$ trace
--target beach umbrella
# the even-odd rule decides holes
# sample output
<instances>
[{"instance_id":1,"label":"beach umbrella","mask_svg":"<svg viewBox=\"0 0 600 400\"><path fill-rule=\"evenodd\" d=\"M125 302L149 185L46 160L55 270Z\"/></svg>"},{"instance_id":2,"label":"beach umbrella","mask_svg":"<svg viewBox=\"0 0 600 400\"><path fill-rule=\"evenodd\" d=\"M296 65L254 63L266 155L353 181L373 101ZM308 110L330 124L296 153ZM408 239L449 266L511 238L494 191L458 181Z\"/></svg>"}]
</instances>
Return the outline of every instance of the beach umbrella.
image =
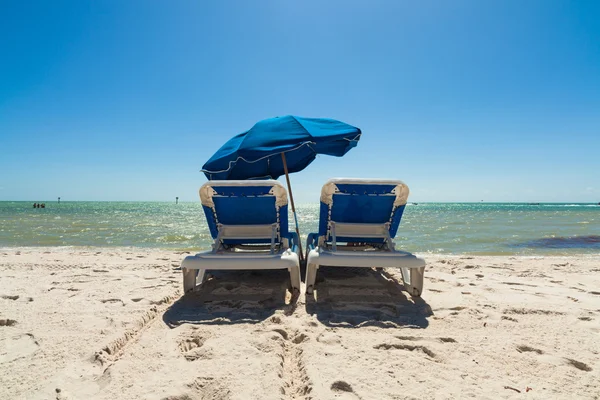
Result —
<instances>
[{"instance_id":1,"label":"beach umbrella","mask_svg":"<svg viewBox=\"0 0 600 400\"><path fill-rule=\"evenodd\" d=\"M276 179L285 174L297 232L299 236L298 222L288 173L300 172L315 159L317 154L322 154L340 157L356 146L361 135L361 129L336 120L321 118L306 118L288 115L259 121L250 129L231 138L203 165L202 170L209 180ZM300 245L301 260L303 259L301 243Z\"/></svg>"}]
</instances>

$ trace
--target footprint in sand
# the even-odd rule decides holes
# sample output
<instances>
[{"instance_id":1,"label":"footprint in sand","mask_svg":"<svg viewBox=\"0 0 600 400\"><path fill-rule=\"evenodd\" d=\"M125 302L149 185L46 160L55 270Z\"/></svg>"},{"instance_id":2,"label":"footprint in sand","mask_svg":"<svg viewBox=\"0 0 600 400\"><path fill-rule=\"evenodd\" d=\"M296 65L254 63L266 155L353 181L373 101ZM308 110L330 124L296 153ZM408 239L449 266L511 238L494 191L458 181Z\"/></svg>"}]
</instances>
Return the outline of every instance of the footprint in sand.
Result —
<instances>
[{"instance_id":1,"label":"footprint in sand","mask_svg":"<svg viewBox=\"0 0 600 400\"><path fill-rule=\"evenodd\" d=\"M568 364L578 369L583 371L588 372L592 371L592 368L586 364L582 362L573 359L567 358L565 358Z\"/></svg>"},{"instance_id":2,"label":"footprint in sand","mask_svg":"<svg viewBox=\"0 0 600 400\"><path fill-rule=\"evenodd\" d=\"M0 319L0 326L13 326L17 324L17 321L12 319Z\"/></svg>"},{"instance_id":3,"label":"footprint in sand","mask_svg":"<svg viewBox=\"0 0 600 400\"><path fill-rule=\"evenodd\" d=\"M124 305L125 307L125 303L120 299L112 298L110 299L106 299L100 300L102 304L107 303L121 303L123 307Z\"/></svg>"},{"instance_id":4,"label":"footprint in sand","mask_svg":"<svg viewBox=\"0 0 600 400\"><path fill-rule=\"evenodd\" d=\"M411 341L417 341L422 340L425 338L413 336L395 336L397 339Z\"/></svg>"},{"instance_id":5,"label":"footprint in sand","mask_svg":"<svg viewBox=\"0 0 600 400\"><path fill-rule=\"evenodd\" d=\"M396 339L405 340L407 340L413 342L421 340L438 341L439 341L443 343L457 343L455 339L450 337L428 338L417 336L396 336Z\"/></svg>"},{"instance_id":6,"label":"footprint in sand","mask_svg":"<svg viewBox=\"0 0 600 400\"><path fill-rule=\"evenodd\" d=\"M275 332L281 335L283 339L287 340L288 338L288 334L286 330L279 328L275 328L277 329L273 329L273 332Z\"/></svg>"},{"instance_id":7,"label":"footprint in sand","mask_svg":"<svg viewBox=\"0 0 600 400\"><path fill-rule=\"evenodd\" d=\"M158 300L151 300L150 303L152 305L160 306L164 304L166 304L172 301L173 300L172 297L168 296L166 296Z\"/></svg>"},{"instance_id":8,"label":"footprint in sand","mask_svg":"<svg viewBox=\"0 0 600 400\"><path fill-rule=\"evenodd\" d=\"M181 400L204 399L231 399L231 390L229 389L226 381L218 380L212 377L198 377L191 383L186 386L190 389L189 393L165 397L160 400Z\"/></svg>"},{"instance_id":9,"label":"footprint in sand","mask_svg":"<svg viewBox=\"0 0 600 400\"><path fill-rule=\"evenodd\" d=\"M457 343L457 341L453 338L449 337L429 338L413 336L395 336L397 339L409 341L419 341L424 340L435 341L439 341L443 343Z\"/></svg>"},{"instance_id":10,"label":"footprint in sand","mask_svg":"<svg viewBox=\"0 0 600 400\"><path fill-rule=\"evenodd\" d=\"M66 288L68 289L61 288L54 286L53 286L47 291L51 292L51 291L59 289L66 290L70 292L78 292L82 289L72 288ZM58 282L52 282L51 284L60 283Z\"/></svg>"},{"instance_id":11,"label":"footprint in sand","mask_svg":"<svg viewBox=\"0 0 600 400\"><path fill-rule=\"evenodd\" d=\"M295 344L299 344L308 341L309 339L308 335L304 334L305 333L302 333L298 334L290 340Z\"/></svg>"},{"instance_id":12,"label":"footprint in sand","mask_svg":"<svg viewBox=\"0 0 600 400\"><path fill-rule=\"evenodd\" d=\"M336 334L332 332L326 332L328 331L321 333L316 339L317 342L322 343L326 345L336 345L341 343L341 338Z\"/></svg>"},{"instance_id":13,"label":"footprint in sand","mask_svg":"<svg viewBox=\"0 0 600 400\"><path fill-rule=\"evenodd\" d=\"M511 286L524 286L533 287L537 287L537 285L526 284L517 282L500 282L503 284Z\"/></svg>"},{"instance_id":14,"label":"footprint in sand","mask_svg":"<svg viewBox=\"0 0 600 400\"><path fill-rule=\"evenodd\" d=\"M0 352L0 363L12 361L21 358L26 357L35 352L40 347L33 334L28 333L26 334L13 336L5 339L0 347L2 350Z\"/></svg>"},{"instance_id":15,"label":"footprint in sand","mask_svg":"<svg viewBox=\"0 0 600 400\"><path fill-rule=\"evenodd\" d=\"M514 308L506 308L503 313L506 314L513 314L526 315L530 314L537 315L565 315L565 313L563 312L547 310L536 309Z\"/></svg>"},{"instance_id":16,"label":"footprint in sand","mask_svg":"<svg viewBox=\"0 0 600 400\"><path fill-rule=\"evenodd\" d=\"M340 380L333 382L330 387L331 391L335 392L339 392L352 393L354 396L358 397L354 392L352 386L348 383L344 381Z\"/></svg>"},{"instance_id":17,"label":"footprint in sand","mask_svg":"<svg viewBox=\"0 0 600 400\"><path fill-rule=\"evenodd\" d=\"M199 377L191 384L187 386L197 394L191 398L214 399L227 399L231 398L231 390L230 392L228 381L218 380L212 377Z\"/></svg>"},{"instance_id":18,"label":"footprint in sand","mask_svg":"<svg viewBox=\"0 0 600 400\"><path fill-rule=\"evenodd\" d=\"M445 282L447 281L441 278L427 277L425 278L428 278L432 283L441 282Z\"/></svg>"},{"instance_id":19,"label":"footprint in sand","mask_svg":"<svg viewBox=\"0 0 600 400\"><path fill-rule=\"evenodd\" d=\"M432 358L435 358L436 356L431 350L424 346L418 345L401 344L393 343L383 343L372 347L375 349L381 349L386 350L397 349L411 351L420 351Z\"/></svg>"},{"instance_id":20,"label":"footprint in sand","mask_svg":"<svg viewBox=\"0 0 600 400\"><path fill-rule=\"evenodd\" d=\"M454 338L448 337L442 337L438 338L441 342L446 343L457 343L457 342Z\"/></svg>"},{"instance_id":21,"label":"footprint in sand","mask_svg":"<svg viewBox=\"0 0 600 400\"><path fill-rule=\"evenodd\" d=\"M191 336L181 339L178 346L180 353L185 357L187 361L193 361L197 360L201 358L208 358L209 356L205 351L201 350L205 343L211 336L208 334L201 332L194 332Z\"/></svg>"},{"instance_id":22,"label":"footprint in sand","mask_svg":"<svg viewBox=\"0 0 600 400\"><path fill-rule=\"evenodd\" d=\"M538 349L525 345L521 345L516 347L517 351L521 353L526 352L534 352L540 355L544 353L542 350Z\"/></svg>"}]
</instances>

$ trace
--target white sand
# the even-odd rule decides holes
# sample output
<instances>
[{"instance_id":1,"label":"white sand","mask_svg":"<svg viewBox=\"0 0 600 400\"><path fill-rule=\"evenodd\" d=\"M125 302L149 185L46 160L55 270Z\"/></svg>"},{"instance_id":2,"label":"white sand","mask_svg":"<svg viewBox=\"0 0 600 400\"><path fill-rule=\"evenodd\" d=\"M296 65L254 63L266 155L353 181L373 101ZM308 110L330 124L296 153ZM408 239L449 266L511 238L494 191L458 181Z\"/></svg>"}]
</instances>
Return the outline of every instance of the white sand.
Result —
<instances>
[{"instance_id":1,"label":"white sand","mask_svg":"<svg viewBox=\"0 0 600 400\"><path fill-rule=\"evenodd\" d=\"M291 399L520 398L600 398L600 257L428 257L424 296L414 302L395 281L397 272L378 273L370 270L320 269L315 297L293 301L287 291L286 272L219 272L201 292L181 299L179 263L186 254L151 250L0 248L0 399Z\"/></svg>"}]
</instances>

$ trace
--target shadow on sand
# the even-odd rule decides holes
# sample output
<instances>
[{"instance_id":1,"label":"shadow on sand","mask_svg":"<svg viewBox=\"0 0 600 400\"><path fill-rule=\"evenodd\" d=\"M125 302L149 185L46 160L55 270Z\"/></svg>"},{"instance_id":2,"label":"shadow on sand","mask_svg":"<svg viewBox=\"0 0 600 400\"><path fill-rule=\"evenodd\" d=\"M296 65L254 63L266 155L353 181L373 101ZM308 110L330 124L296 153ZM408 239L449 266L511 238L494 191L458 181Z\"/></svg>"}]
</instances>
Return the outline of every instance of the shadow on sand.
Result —
<instances>
[{"instance_id":1,"label":"shadow on sand","mask_svg":"<svg viewBox=\"0 0 600 400\"><path fill-rule=\"evenodd\" d=\"M172 329L184 323L193 324L223 324L258 323L273 315L278 310L284 310L284 314L291 314L296 308L297 297L293 298L288 290L289 280L289 273L283 270L222 271L210 271L211 276L203 285L199 291L186 294L172 305L163 315L163 322Z\"/></svg>"},{"instance_id":2,"label":"shadow on sand","mask_svg":"<svg viewBox=\"0 0 600 400\"><path fill-rule=\"evenodd\" d=\"M405 291L401 280L386 272L363 268L321 267L318 272L316 288L313 295L306 295L306 308L308 313L315 315L320 322L327 326L336 327L356 328L366 326L371 326L395 328L399 327L420 328L425 328L429 325L428 318L433 315L431 307L421 298L413 298Z\"/></svg>"}]
</instances>

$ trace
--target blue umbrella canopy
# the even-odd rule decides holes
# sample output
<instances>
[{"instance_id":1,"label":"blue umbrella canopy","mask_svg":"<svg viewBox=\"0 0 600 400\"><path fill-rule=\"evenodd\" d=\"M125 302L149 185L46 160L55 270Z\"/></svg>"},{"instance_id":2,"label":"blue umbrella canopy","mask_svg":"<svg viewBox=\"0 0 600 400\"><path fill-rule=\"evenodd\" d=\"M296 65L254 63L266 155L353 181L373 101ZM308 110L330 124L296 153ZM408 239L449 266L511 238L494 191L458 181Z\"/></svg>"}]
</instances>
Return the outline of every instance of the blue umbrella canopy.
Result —
<instances>
[{"instance_id":1,"label":"blue umbrella canopy","mask_svg":"<svg viewBox=\"0 0 600 400\"><path fill-rule=\"evenodd\" d=\"M356 146L361 135L361 129L336 120L321 118L306 118L289 115L262 120L257 123L249 130L234 137L224 144L204 165L202 169L206 176L210 180L259 179L271 178L276 179L285 173L284 159L287 165L288 172L297 172L302 170L314 160L317 154L322 154L340 157L344 155L352 148Z\"/></svg>"}]
</instances>

